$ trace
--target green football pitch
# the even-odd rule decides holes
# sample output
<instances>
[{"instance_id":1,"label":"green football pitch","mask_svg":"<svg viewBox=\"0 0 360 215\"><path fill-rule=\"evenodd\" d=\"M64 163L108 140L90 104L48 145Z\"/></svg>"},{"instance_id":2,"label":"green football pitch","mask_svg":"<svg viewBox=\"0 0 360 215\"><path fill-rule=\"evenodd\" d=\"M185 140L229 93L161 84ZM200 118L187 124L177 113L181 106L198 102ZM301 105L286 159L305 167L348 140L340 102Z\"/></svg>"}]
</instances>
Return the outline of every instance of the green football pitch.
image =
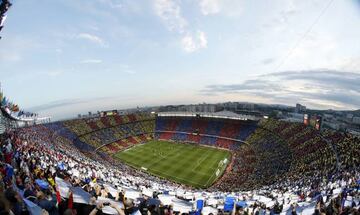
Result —
<instances>
[{"instance_id":1,"label":"green football pitch","mask_svg":"<svg viewBox=\"0 0 360 215\"><path fill-rule=\"evenodd\" d=\"M219 176L221 176L230 160L231 153L225 150L218 149L191 144L184 144L156 140L143 144L137 145L131 148L115 154L115 157L133 167L144 170L154 175L179 183L198 188L206 188L213 184Z\"/></svg>"}]
</instances>

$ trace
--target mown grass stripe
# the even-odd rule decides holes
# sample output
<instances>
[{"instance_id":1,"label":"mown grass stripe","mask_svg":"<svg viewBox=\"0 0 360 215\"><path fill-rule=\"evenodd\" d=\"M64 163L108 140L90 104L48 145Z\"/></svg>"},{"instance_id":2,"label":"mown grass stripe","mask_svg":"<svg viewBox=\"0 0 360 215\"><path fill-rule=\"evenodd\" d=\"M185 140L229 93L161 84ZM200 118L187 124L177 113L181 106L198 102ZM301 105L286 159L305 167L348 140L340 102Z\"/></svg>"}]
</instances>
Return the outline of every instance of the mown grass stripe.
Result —
<instances>
[{"instance_id":1,"label":"mown grass stripe","mask_svg":"<svg viewBox=\"0 0 360 215\"><path fill-rule=\"evenodd\" d=\"M176 182L199 188L204 188L212 184L216 180L215 173L218 168L218 164L220 161L230 157L230 152L202 146L186 144L180 144L163 141L152 141L145 144L136 146L128 150L115 154L115 157L132 166L139 168L144 167L148 168L148 172L158 176L163 177Z\"/></svg>"}]
</instances>

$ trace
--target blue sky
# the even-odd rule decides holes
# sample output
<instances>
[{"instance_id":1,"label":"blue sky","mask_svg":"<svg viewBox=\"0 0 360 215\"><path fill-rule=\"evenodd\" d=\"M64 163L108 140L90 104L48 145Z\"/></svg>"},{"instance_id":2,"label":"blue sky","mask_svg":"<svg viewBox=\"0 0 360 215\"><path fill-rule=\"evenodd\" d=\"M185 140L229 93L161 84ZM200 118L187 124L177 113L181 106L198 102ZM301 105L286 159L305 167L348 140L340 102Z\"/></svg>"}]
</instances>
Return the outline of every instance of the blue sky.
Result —
<instances>
[{"instance_id":1,"label":"blue sky","mask_svg":"<svg viewBox=\"0 0 360 215\"><path fill-rule=\"evenodd\" d=\"M293 106L297 101L312 108L355 109L360 107L360 62L360 1L354 0L314 0L306 1L276 0L272 1L254 0L59 0L13 0L0 40L0 71L2 87L6 95L25 109L60 118L90 111L151 105L233 101L241 101L288 104Z\"/></svg>"}]
</instances>

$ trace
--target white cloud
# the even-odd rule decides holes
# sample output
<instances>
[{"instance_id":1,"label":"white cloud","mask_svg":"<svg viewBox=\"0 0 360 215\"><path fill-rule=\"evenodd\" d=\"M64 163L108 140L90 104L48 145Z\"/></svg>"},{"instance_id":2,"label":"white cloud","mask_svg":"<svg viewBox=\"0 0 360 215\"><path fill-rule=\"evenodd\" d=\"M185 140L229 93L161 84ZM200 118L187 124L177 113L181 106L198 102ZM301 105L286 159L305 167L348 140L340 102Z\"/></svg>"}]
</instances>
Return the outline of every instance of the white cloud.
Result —
<instances>
[{"instance_id":1,"label":"white cloud","mask_svg":"<svg viewBox=\"0 0 360 215\"><path fill-rule=\"evenodd\" d=\"M203 31L197 30L196 34L192 33L188 28L188 23L186 19L182 16L181 12L181 8L177 1L171 0L155 0L154 8L156 15L160 17L170 31L179 33L181 37L181 44L184 50L189 53L194 52L200 49L207 47L207 39L205 34Z\"/></svg>"},{"instance_id":2,"label":"white cloud","mask_svg":"<svg viewBox=\"0 0 360 215\"><path fill-rule=\"evenodd\" d=\"M88 41L96 43L103 46L104 44L105 46L104 40L99 37L98 36L87 33L81 33L77 35L77 38L82 39L88 40Z\"/></svg>"},{"instance_id":3,"label":"white cloud","mask_svg":"<svg viewBox=\"0 0 360 215\"><path fill-rule=\"evenodd\" d=\"M53 71L47 72L47 75L53 77L55 77L61 75L63 72L59 70L57 70Z\"/></svg>"},{"instance_id":4,"label":"white cloud","mask_svg":"<svg viewBox=\"0 0 360 215\"><path fill-rule=\"evenodd\" d=\"M122 71L125 73L130 74L136 74L136 71L130 69L126 69Z\"/></svg>"},{"instance_id":5,"label":"white cloud","mask_svg":"<svg viewBox=\"0 0 360 215\"><path fill-rule=\"evenodd\" d=\"M3 50L5 51L0 50L0 61L13 62L13 63L18 62L22 59L21 55L19 53L12 51L7 51Z\"/></svg>"},{"instance_id":6,"label":"white cloud","mask_svg":"<svg viewBox=\"0 0 360 215\"><path fill-rule=\"evenodd\" d=\"M110 6L110 7L115 9L118 8L122 8L123 6L123 5L120 1L108 0L97 0L101 3L106 4Z\"/></svg>"},{"instance_id":7,"label":"white cloud","mask_svg":"<svg viewBox=\"0 0 360 215\"><path fill-rule=\"evenodd\" d=\"M141 3L141 1L127 0L96 0L104 5L105 5L114 10L115 10L121 11L122 14L135 13L140 13L142 12L144 8L144 4Z\"/></svg>"},{"instance_id":8,"label":"white cloud","mask_svg":"<svg viewBox=\"0 0 360 215\"><path fill-rule=\"evenodd\" d=\"M182 39L182 43L183 49L187 52L194 52L200 49L208 47L207 46L207 39L205 33L201 31L198 31L196 35L186 34Z\"/></svg>"},{"instance_id":9,"label":"white cloud","mask_svg":"<svg viewBox=\"0 0 360 215\"><path fill-rule=\"evenodd\" d=\"M86 60L82 60L81 63L84 64L97 64L102 63L102 60L98 59L84 59Z\"/></svg>"},{"instance_id":10,"label":"white cloud","mask_svg":"<svg viewBox=\"0 0 360 215\"><path fill-rule=\"evenodd\" d=\"M353 57L340 59L338 60L339 62L338 64L340 69L347 70L347 71L360 72L360 56L358 57Z\"/></svg>"},{"instance_id":11,"label":"white cloud","mask_svg":"<svg viewBox=\"0 0 360 215\"><path fill-rule=\"evenodd\" d=\"M121 64L119 65L119 69L122 73L131 74L135 74L137 73L130 65L126 64Z\"/></svg>"},{"instance_id":12,"label":"white cloud","mask_svg":"<svg viewBox=\"0 0 360 215\"><path fill-rule=\"evenodd\" d=\"M305 69L320 68L337 69L338 67L336 61L337 59L334 55L338 47L338 43L332 35L324 33L315 33L307 35L306 37L295 44L286 54L290 56L284 58L284 64L282 69L290 70L294 70L299 68Z\"/></svg>"},{"instance_id":13,"label":"white cloud","mask_svg":"<svg viewBox=\"0 0 360 215\"><path fill-rule=\"evenodd\" d=\"M200 8L203 15L205 15L216 14L220 12L220 0L200 0L199 3Z\"/></svg>"},{"instance_id":14,"label":"white cloud","mask_svg":"<svg viewBox=\"0 0 360 215\"><path fill-rule=\"evenodd\" d=\"M0 55L0 64L2 64L2 62L16 63L26 59L26 54L32 51L40 49L43 45L35 39L23 36L13 36L15 35L7 37L0 41L1 42Z\"/></svg>"},{"instance_id":15,"label":"white cloud","mask_svg":"<svg viewBox=\"0 0 360 215\"><path fill-rule=\"evenodd\" d=\"M242 13L242 9L243 5L241 0L199 0L199 6L202 14L206 16L207 15L213 15L221 13L223 15L233 17L238 16Z\"/></svg>"},{"instance_id":16,"label":"white cloud","mask_svg":"<svg viewBox=\"0 0 360 215\"><path fill-rule=\"evenodd\" d=\"M174 31L181 33L183 33L187 25L187 21L185 20L181 14L181 9L180 7L175 1L171 0L155 0L155 2L154 6L156 15L160 17L165 24L169 30Z\"/></svg>"},{"instance_id":17,"label":"white cloud","mask_svg":"<svg viewBox=\"0 0 360 215\"><path fill-rule=\"evenodd\" d=\"M192 52L196 50L196 47L195 42L192 36L188 35L187 35L182 38L182 43L184 50L188 52Z\"/></svg>"},{"instance_id":18,"label":"white cloud","mask_svg":"<svg viewBox=\"0 0 360 215\"><path fill-rule=\"evenodd\" d=\"M215 96L227 94L232 95L234 100L235 96L245 94L264 99L271 98L271 103L292 104L299 102L308 106L317 108L326 109L330 108L337 109L358 109L360 102L360 90L358 86L360 79L360 73L333 70L315 69L316 70L294 71L287 71L258 76L252 79L249 79L239 84L222 84L208 85L204 91L205 95Z\"/></svg>"},{"instance_id":19,"label":"white cloud","mask_svg":"<svg viewBox=\"0 0 360 215\"><path fill-rule=\"evenodd\" d=\"M198 34L199 44L201 48L206 48L207 46L207 39L205 33L201 31L199 31Z\"/></svg>"},{"instance_id":20,"label":"white cloud","mask_svg":"<svg viewBox=\"0 0 360 215\"><path fill-rule=\"evenodd\" d=\"M64 71L56 69L55 70L51 70L42 72L39 72L36 74L41 75L52 77L56 77L61 75L65 72Z\"/></svg>"}]
</instances>

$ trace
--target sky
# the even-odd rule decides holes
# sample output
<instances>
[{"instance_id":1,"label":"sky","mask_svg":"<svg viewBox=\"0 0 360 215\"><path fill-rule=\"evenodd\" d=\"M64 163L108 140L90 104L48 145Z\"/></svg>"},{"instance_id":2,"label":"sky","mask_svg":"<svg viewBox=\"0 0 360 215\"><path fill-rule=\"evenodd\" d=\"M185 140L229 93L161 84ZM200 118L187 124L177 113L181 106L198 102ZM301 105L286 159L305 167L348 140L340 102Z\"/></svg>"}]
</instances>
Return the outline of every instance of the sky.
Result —
<instances>
[{"instance_id":1,"label":"sky","mask_svg":"<svg viewBox=\"0 0 360 215\"><path fill-rule=\"evenodd\" d=\"M360 109L360 0L274 0L270 1L256 0L60 0L13 0L3 29L0 33L0 82L5 95L24 109L59 119L90 111L170 104L211 103L230 101L285 104L294 106L297 102L315 109Z\"/></svg>"}]
</instances>

